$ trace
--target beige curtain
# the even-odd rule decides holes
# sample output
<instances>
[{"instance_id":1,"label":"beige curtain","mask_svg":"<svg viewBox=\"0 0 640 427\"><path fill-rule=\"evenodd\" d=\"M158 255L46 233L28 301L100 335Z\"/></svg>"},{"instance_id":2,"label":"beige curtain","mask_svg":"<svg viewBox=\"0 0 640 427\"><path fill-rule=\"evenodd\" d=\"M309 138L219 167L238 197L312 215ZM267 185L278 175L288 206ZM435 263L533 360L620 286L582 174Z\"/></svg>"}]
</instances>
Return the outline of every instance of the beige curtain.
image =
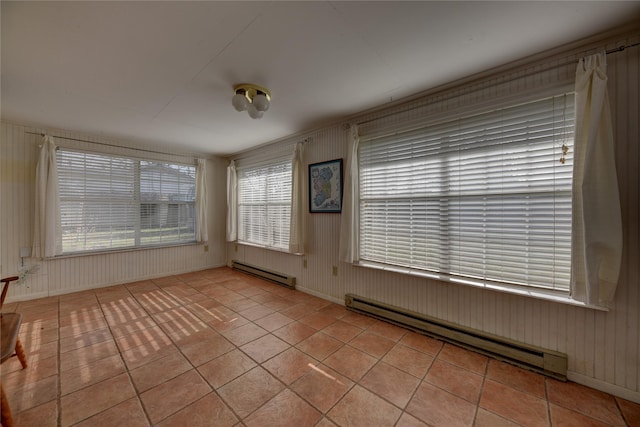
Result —
<instances>
[{"instance_id":1,"label":"beige curtain","mask_svg":"<svg viewBox=\"0 0 640 427\"><path fill-rule=\"evenodd\" d=\"M572 265L571 292L572 298L590 305L607 306L613 299L619 276L623 241L622 234L620 201L616 170L613 134L607 87L606 62L606 53L599 53L580 60L576 72L575 97L576 111L572 210Z\"/></svg>"},{"instance_id":2,"label":"beige curtain","mask_svg":"<svg viewBox=\"0 0 640 427\"><path fill-rule=\"evenodd\" d=\"M237 174L235 162L232 160L227 168L227 210L226 233L226 238L227 242L232 242L237 240Z\"/></svg>"},{"instance_id":3,"label":"beige curtain","mask_svg":"<svg viewBox=\"0 0 640 427\"><path fill-rule=\"evenodd\" d=\"M207 211L207 189L206 166L206 159L197 159L196 176L196 242L208 242Z\"/></svg>"},{"instance_id":4,"label":"beige curtain","mask_svg":"<svg viewBox=\"0 0 640 427\"><path fill-rule=\"evenodd\" d=\"M290 224L289 247L289 253L303 254L305 247L305 235L304 231L305 227L304 186L304 175L305 171L303 157L303 143L297 143L294 150L292 166L292 192L291 203Z\"/></svg>"},{"instance_id":5,"label":"beige curtain","mask_svg":"<svg viewBox=\"0 0 640 427\"><path fill-rule=\"evenodd\" d=\"M37 258L53 257L62 253L62 234L60 210L60 200L56 156L56 146L52 137L45 135L43 144L41 148L36 170L35 197L35 214L33 248L33 256Z\"/></svg>"},{"instance_id":6,"label":"beige curtain","mask_svg":"<svg viewBox=\"0 0 640 427\"><path fill-rule=\"evenodd\" d=\"M343 190L343 200L340 235L339 252L339 259L350 264L359 260L359 209L358 205L359 197L359 181L358 152L359 138L357 125L352 125L350 129L349 147L349 151L346 163L345 180Z\"/></svg>"}]
</instances>

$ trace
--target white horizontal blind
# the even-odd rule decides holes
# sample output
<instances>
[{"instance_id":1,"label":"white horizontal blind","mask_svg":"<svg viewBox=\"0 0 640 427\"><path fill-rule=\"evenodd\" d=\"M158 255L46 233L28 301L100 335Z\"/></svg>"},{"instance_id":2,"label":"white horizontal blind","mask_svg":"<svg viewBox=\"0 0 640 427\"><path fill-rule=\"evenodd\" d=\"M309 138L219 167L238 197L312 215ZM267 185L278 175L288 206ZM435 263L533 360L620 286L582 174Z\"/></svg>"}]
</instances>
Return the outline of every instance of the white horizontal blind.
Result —
<instances>
[{"instance_id":1,"label":"white horizontal blind","mask_svg":"<svg viewBox=\"0 0 640 427\"><path fill-rule=\"evenodd\" d=\"M62 149L57 154L59 180L63 253L69 253L182 243L195 241L195 166L172 164L104 154L88 153Z\"/></svg>"},{"instance_id":2,"label":"white horizontal blind","mask_svg":"<svg viewBox=\"0 0 640 427\"><path fill-rule=\"evenodd\" d=\"M238 241L274 248L288 250L289 242L291 207L292 177L292 160L290 157L262 161L256 164L238 167Z\"/></svg>"},{"instance_id":3,"label":"white horizontal blind","mask_svg":"<svg viewBox=\"0 0 640 427\"><path fill-rule=\"evenodd\" d=\"M360 180L360 258L364 260L474 279L563 290L569 288L573 121L574 115L573 94L550 98L402 132L361 138L359 150ZM565 163L559 163L564 142L569 148Z\"/></svg>"}]
</instances>

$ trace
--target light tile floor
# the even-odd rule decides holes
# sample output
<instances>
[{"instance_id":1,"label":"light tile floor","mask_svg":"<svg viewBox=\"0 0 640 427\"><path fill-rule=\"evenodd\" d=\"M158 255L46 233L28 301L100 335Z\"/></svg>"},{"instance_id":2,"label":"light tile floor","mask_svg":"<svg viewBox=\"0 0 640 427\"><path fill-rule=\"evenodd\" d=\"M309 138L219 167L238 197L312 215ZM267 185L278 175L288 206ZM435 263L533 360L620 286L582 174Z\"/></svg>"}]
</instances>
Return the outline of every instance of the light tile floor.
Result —
<instances>
[{"instance_id":1,"label":"light tile floor","mask_svg":"<svg viewBox=\"0 0 640 427\"><path fill-rule=\"evenodd\" d=\"M20 334L31 365L23 371L15 357L1 365L1 378L18 426L237 426L464 426L640 426L640 405L573 383L559 382L350 311L342 306L223 268L5 305L5 311L19 310L25 317Z\"/></svg>"}]
</instances>

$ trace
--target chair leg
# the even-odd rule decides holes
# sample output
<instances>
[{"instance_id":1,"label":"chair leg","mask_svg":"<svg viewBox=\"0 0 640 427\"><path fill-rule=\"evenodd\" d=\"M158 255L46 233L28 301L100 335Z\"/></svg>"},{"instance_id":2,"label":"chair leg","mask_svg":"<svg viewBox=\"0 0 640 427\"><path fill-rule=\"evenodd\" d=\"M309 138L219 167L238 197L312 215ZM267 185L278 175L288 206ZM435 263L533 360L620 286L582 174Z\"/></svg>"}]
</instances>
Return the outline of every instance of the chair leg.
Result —
<instances>
[{"instance_id":1,"label":"chair leg","mask_svg":"<svg viewBox=\"0 0 640 427\"><path fill-rule=\"evenodd\" d=\"M21 364L22 364L23 369L28 367L27 366L27 362L26 355L24 351L23 347L19 338L18 338L16 342L15 351Z\"/></svg>"},{"instance_id":2,"label":"chair leg","mask_svg":"<svg viewBox=\"0 0 640 427\"><path fill-rule=\"evenodd\" d=\"M1 414L0 419L3 427L13 427L13 420L10 408L3 388L0 382L1 405L0 414Z\"/></svg>"}]
</instances>

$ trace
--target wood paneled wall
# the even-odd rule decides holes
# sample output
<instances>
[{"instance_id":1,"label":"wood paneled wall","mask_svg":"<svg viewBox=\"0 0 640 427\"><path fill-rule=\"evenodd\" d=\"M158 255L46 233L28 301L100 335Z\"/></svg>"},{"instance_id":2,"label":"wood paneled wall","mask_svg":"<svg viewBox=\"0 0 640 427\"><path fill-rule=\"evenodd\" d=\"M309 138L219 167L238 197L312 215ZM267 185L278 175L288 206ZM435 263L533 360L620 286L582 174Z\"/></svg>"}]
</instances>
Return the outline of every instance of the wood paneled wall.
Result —
<instances>
[{"instance_id":1,"label":"wood paneled wall","mask_svg":"<svg viewBox=\"0 0 640 427\"><path fill-rule=\"evenodd\" d=\"M26 278L24 283L12 287L7 300L29 299L157 277L221 266L226 263L226 247L224 243L224 229L226 209L215 208L226 198L226 161L211 157L207 162L208 196L210 210L208 220L209 240L207 253L203 244L198 244L70 257L51 260L24 259L27 268L38 264L39 270ZM21 247L31 247L33 238L35 171L39 149L43 139L38 134L47 130L2 122L0 133L0 273L2 277L18 274ZM66 143L92 150L107 150L112 153L132 154L131 148L151 149L129 142L108 140L56 130L48 134L124 146L123 148L99 146L75 141ZM161 155L161 159L185 162L184 156Z\"/></svg>"},{"instance_id":2,"label":"wood paneled wall","mask_svg":"<svg viewBox=\"0 0 640 427\"><path fill-rule=\"evenodd\" d=\"M354 266L339 261L340 214L307 214L307 244L305 256L296 256L229 243L228 260L237 259L297 276L298 289L339 302L343 301L344 293L353 293L514 340L566 353L569 359L569 379L615 394L640 403L640 252L639 205L640 193L639 118L640 46L608 55L609 90L613 117L624 232L624 258L614 306L607 312L493 291ZM553 86L572 85L577 57L640 40L640 32L634 31L611 38L587 41L530 58L506 70L495 70L403 104L385 107L350 120L363 126L391 126L397 122L416 119L425 114L438 114L441 103L474 103L477 97L486 98L488 93L500 97L518 86L525 91L535 91L547 82ZM348 132L346 122L305 134L296 135L297 140L310 139L305 146L305 163L313 163L347 157ZM339 273L333 276L333 266Z\"/></svg>"}]
</instances>

